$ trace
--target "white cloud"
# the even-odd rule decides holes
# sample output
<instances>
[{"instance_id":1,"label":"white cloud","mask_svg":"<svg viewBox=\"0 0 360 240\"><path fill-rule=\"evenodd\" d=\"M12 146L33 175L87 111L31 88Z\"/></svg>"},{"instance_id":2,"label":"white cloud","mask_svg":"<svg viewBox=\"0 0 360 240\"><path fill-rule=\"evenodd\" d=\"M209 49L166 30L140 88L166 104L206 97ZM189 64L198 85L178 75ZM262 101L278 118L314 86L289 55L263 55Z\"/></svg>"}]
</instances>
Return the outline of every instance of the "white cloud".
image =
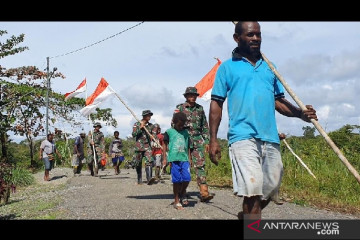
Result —
<instances>
[{"instance_id":1,"label":"white cloud","mask_svg":"<svg viewBox=\"0 0 360 240\"><path fill-rule=\"evenodd\" d=\"M230 22L146 22L140 26L111 39L78 52L61 57L50 59L50 68L56 67L68 78L64 79L53 79L51 85L54 90L63 93L74 90L85 76L88 81L88 95L93 91L103 76L139 118L143 109L154 111L152 121L168 127L175 105L184 101L183 92L187 86L194 86L211 68L216 62L212 57L218 57L223 61L231 57L231 51L237 46L232 37L234 25ZM329 131L339 128L346 124L359 124L360 108L357 100L360 89L360 22L260 22L262 31L262 50L270 60L275 63L279 71L300 99L306 104L312 104L318 112L319 122ZM25 42L21 45L29 46L30 50L2 59L2 67L11 67L35 65L42 69L46 68L46 57L60 55L87 45L134 25L133 22L2 22L2 28L8 31L9 35L25 33ZM118 99L114 98L104 103L103 107L111 107L119 123L117 128L123 138L130 133L135 120L130 113ZM309 124L298 119L277 116L279 128L283 131L295 135L302 135L302 127ZM225 106L218 136L226 139L228 118ZM209 103L198 100L204 107L208 118ZM67 130L76 134L76 127L66 125ZM85 130L89 130L88 124L84 123ZM45 33L42 29L48 29ZM114 130L110 128L106 132Z\"/></svg>"}]
</instances>

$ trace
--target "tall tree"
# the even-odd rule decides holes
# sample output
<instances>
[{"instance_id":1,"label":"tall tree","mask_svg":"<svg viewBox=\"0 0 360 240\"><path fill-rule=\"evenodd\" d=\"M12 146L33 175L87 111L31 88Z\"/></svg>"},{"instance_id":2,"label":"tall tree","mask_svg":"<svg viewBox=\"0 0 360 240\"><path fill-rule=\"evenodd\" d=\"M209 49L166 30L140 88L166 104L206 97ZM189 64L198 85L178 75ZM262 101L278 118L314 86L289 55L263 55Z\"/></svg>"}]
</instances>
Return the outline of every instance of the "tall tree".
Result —
<instances>
[{"instance_id":1,"label":"tall tree","mask_svg":"<svg viewBox=\"0 0 360 240\"><path fill-rule=\"evenodd\" d=\"M7 141L8 136L7 132L9 129L14 118L4 113L3 109L7 104L7 94L5 93L3 84L0 83L0 140L1 144L2 156L1 160L7 161ZM0 59L17 53L22 52L28 49L28 47L23 47L21 46L17 47L18 44L24 41L24 34L19 34L21 35L17 36L12 35L8 40L7 38L5 42L0 42ZM6 30L0 30L0 37L8 33ZM3 69L0 64L0 77L3 76Z\"/></svg>"},{"instance_id":2,"label":"tall tree","mask_svg":"<svg viewBox=\"0 0 360 240\"><path fill-rule=\"evenodd\" d=\"M303 129L301 130L304 130L303 135L305 138L315 138L315 129L316 131L315 127L305 126L301 128Z\"/></svg>"},{"instance_id":3,"label":"tall tree","mask_svg":"<svg viewBox=\"0 0 360 240\"><path fill-rule=\"evenodd\" d=\"M9 141L7 132L11 130L16 134L25 135L29 141L29 145L31 154L31 164L33 164L33 154L32 139L38 135L43 129L43 114L40 112L44 105L45 87L46 80L40 83L36 80L44 80L48 79L47 73L40 71L36 66L26 66L7 69L1 66L0 67L0 87L1 91L0 108L0 138L2 153L2 160L8 161L7 145ZM17 47L17 45L24 41L24 34L22 34L17 37L13 36L3 42L0 42L0 58L16 54L28 49L28 47ZM60 77L65 78L60 72L53 74L50 77ZM0 29L0 36L2 36L8 32ZM5 77L8 81L4 80Z\"/></svg>"}]
</instances>

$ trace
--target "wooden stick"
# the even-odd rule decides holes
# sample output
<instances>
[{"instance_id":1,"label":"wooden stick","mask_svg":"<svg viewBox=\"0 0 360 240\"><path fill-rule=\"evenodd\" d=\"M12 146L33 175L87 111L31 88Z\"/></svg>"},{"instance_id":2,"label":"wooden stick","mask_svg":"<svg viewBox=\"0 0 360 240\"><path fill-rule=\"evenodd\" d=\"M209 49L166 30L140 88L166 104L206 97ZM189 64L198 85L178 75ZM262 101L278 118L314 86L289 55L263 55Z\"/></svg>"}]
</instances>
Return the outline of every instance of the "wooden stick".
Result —
<instances>
[{"instance_id":1,"label":"wooden stick","mask_svg":"<svg viewBox=\"0 0 360 240\"><path fill-rule=\"evenodd\" d=\"M316 179L316 177L312 172L307 166L301 159L299 156L295 154L295 153L289 145L285 139L282 140L290 151L299 161L305 168L309 173L311 175Z\"/></svg>"},{"instance_id":2,"label":"wooden stick","mask_svg":"<svg viewBox=\"0 0 360 240\"><path fill-rule=\"evenodd\" d=\"M310 119L313 124L319 132L325 139L326 141L337 155L343 163L354 176L358 182L359 184L360 182L360 176L356 169L352 166L346 158L341 152L340 150L331 139L323 129L321 125L314 119ZM308 109L306 107L301 101L295 94L287 83L278 72L272 64L265 56L263 53L261 53L262 57L269 66L272 71L280 81L289 94L303 111ZM236 25L237 21L231 21Z\"/></svg>"},{"instance_id":3,"label":"wooden stick","mask_svg":"<svg viewBox=\"0 0 360 240\"><path fill-rule=\"evenodd\" d=\"M332 149L335 152L342 162L354 176L358 182L359 184L360 182L360 176L356 169L353 167L335 144L323 129L319 122L314 119L310 119L313 124L319 132L325 139ZM261 54L262 56L265 61L269 66L272 71L280 81L289 94L303 111L307 110L306 106L305 106L292 90L285 80L282 77L275 68L272 64L265 56L262 52Z\"/></svg>"},{"instance_id":4,"label":"wooden stick","mask_svg":"<svg viewBox=\"0 0 360 240\"><path fill-rule=\"evenodd\" d=\"M124 105L130 112L137 121L140 122L140 121L136 116L135 114L127 105L116 92L115 90L111 88L113 92L114 92L117 97ZM151 135L145 126L144 129L146 132L155 143L157 143L158 147L159 145L162 150L163 150L162 146L160 144L157 139L154 138L152 134ZM150 143L149 143L150 145L152 144Z\"/></svg>"},{"instance_id":5,"label":"wooden stick","mask_svg":"<svg viewBox=\"0 0 360 240\"><path fill-rule=\"evenodd\" d=\"M94 161L95 167L96 168L98 167L96 154L95 145L93 145L89 144L92 146L93 152ZM90 129L91 135L91 139L94 144L93 131L92 129L93 127L91 123L90 115L89 114L88 118L90 125L91 129L90 127L91 131Z\"/></svg>"}]
</instances>

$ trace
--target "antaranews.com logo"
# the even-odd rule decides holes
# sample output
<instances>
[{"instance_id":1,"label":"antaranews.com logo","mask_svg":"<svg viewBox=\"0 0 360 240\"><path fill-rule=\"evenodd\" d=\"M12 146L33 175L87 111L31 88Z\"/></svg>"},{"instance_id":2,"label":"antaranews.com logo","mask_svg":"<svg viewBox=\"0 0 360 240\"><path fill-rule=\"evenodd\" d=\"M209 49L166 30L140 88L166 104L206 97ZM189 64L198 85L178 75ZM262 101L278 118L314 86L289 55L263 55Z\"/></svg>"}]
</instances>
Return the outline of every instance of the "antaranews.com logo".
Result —
<instances>
[{"instance_id":1,"label":"antaranews.com logo","mask_svg":"<svg viewBox=\"0 0 360 240\"><path fill-rule=\"evenodd\" d=\"M303 238L316 239L317 235L321 240L323 236L332 236L332 237L340 235L340 225L338 221L328 220L330 221L320 220L262 220L260 219L255 221L247 220L244 221L244 236L249 238L270 239L287 239L292 236L295 239L300 237Z\"/></svg>"}]
</instances>

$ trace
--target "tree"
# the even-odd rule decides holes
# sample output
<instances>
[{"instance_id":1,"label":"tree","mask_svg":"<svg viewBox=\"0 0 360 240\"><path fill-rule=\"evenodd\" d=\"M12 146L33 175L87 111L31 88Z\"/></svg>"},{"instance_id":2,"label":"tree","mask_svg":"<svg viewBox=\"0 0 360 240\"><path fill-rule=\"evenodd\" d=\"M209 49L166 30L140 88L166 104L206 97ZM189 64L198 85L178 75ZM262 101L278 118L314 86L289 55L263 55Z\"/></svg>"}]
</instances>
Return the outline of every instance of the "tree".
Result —
<instances>
[{"instance_id":1,"label":"tree","mask_svg":"<svg viewBox=\"0 0 360 240\"><path fill-rule=\"evenodd\" d=\"M7 69L0 66L0 139L2 151L2 159L8 161L7 145L9 141L7 131L13 131L15 135L26 136L30 150L31 162L32 167L34 164L34 150L33 139L45 133L44 127L46 119L44 118L45 106L45 98L47 91L47 81L52 78L66 78L61 72L52 72L48 73L41 71L36 66L26 66L15 68ZM64 102L64 96L49 89L49 113L50 119L53 125L60 119L76 124L75 118L73 117L75 110L84 107L85 103L84 99L73 98L68 101ZM27 47L15 47L20 43L24 41L24 33L17 37L13 36L6 40L5 43L0 42L0 58L15 54L28 49ZM108 122L105 124L116 126L117 122L112 116L111 109L97 109L97 113L92 115L92 120L98 119ZM0 30L0 36L8 32ZM6 78L11 81L6 81L1 78ZM43 80L40 84L37 80ZM67 136L64 135L65 141Z\"/></svg>"},{"instance_id":2,"label":"tree","mask_svg":"<svg viewBox=\"0 0 360 240\"><path fill-rule=\"evenodd\" d=\"M3 84L0 84L0 108L1 106L0 113L0 139L2 152L2 156L1 160L7 161L7 139L8 137L7 132L9 129L14 118L13 118L5 113L3 113L3 109L7 103L6 99L8 99L5 92L4 93ZM28 47L15 47L20 43L24 41L24 34L17 36L12 36L4 42L0 42L0 59L17 53L22 52L28 49ZM0 38L5 34L7 34L7 30L0 30ZM0 76L7 75L3 73L3 69L0 64Z\"/></svg>"},{"instance_id":3,"label":"tree","mask_svg":"<svg viewBox=\"0 0 360 240\"><path fill-rule=\"evenodd\" d=\"M316 127L305 126L307 127L302 127L302 130L304 130L303 136L306 138L315 138L315 134L314 134L316 129L314 128Z\"/></svg>"},{"instance_id":4,"label":"tree","mask_svg":"<svg viewBox=\"0 0 360 240\"><path fill-rule=\"evenodd\" d=\"M41 111L44 105L45 88L45 81L41 83L36 83L36 80L42 79L45 80L48 78L47 73L40 71L36 66L26 66L7 69L0 66L0 83L1 95L0 104L1 108L0 115L0 139L2 151L2 158L4 161L8 161L7 145L9 141L7 132L11 130L16 134L25 135L29 141L29 145L31 154L31 165L33 165L33 155L32 138L38 136L43 130L43 115ZM16 54L28 49L28 47L15 47L20 43L24 41L24 33L19 36L12 36L3 43L0 41L0 58ZM50 75L53 77L60 77L65 78L60 72ZM0 37L8 32L3 30L0 30ZM6 78L11 81L6 81L2 78Z\"/></svg>"},{"instance_id":5,"label":"tree","mask_svg":"<svg viewBox=\"0 0 360 240\"><path fill-rule=\"evenodd\" d=\"M96 109L96 113L94 113L90 114L90 118L94 124L96 120L104 121L106 122L105 124L109 126L113 126L115 127L117 126L117 122L116 119L114 119L111 113L112 109L110 108L103 109L97 108Z\"/></svg>"}]
</instances>

